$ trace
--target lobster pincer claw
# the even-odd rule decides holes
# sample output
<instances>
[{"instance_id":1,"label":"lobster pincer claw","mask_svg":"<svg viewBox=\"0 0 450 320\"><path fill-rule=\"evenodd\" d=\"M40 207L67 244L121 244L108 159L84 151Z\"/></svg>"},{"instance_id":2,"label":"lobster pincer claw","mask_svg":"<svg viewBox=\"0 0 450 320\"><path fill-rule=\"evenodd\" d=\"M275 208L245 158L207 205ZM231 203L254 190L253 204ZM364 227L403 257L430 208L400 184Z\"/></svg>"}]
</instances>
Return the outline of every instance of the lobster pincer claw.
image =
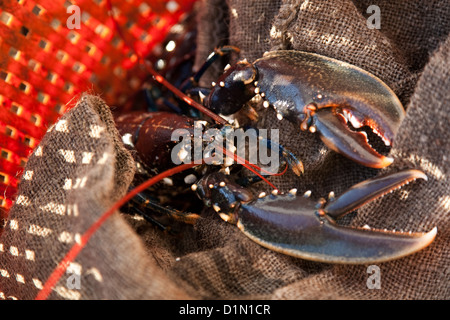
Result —
<instances>
[{"instance_id":1,"label":"lobster pincer claw","mask_svg":"<svg viewBox=\"0 0 450 320\"><path fill-rule=\"evenodd\" d=\"M257 94L264 100L263 107L273 106L279 120L287 119L304 131L317 132L328 147L365 166L377 168L387 167L394 160L379 154L369 143L365 134L362 130L369 129L381 138L386 145L391 145L405 115L404 108L395 93L381 80L374 75L356 66L327 57L312 53L288 50L281 50L267 53L253 63L242 61L227 70L219 79L219 84L214 87L206 101L206 106L219 113L226 114L232 113L239 109L233 107L241 105Z\"/></svg>"},{"instance_id":2,"label":"lobster pincer claw","mask_svg":"<svg viewBox=\"0 0 450 320\"><path fill-rule=\"evenodd\" d=\"M356 66L334 59L311 53L292 51L278 51L269 53L255 62L255 66L258 71L258 83L259 91L264 92L267 99L281 116L300 124L300 129L306 131L317 132L328 147L361 164L369 167L382 168L392 163L393 159L382 156L369 145L365 132L358 132L350 129L350 124L354 129L369 128L383 140L387 146L391 144L404 117L405 112L401 103L395 94L385 83L375 76ZM284 80L284 89L280 86Z\"/></svg>"},{"instance_id":3,"label":"lobster pincer claw","mask_svg":"<svg viewBox=\"0 0 450 320\"><path fill-rule=\"evenodd\" d=\"M223 212L216 210L224 220L235 223L244 234L257 243L272 250L296 257L309 260L328 263L351 264L367 264L383 262L403 257L418 251L429 245L435 237L437 232L436 227L426 233L401 232L372 229L367 227L357 228L342 226L338 225L335 219L415 179L424 179L427 177L419 170L408 170L378 178L368 180L354 186L337 198L326 204L326 200L312 201L308 192L303 196L297 196L292 193L276 196L265 196L257 200L241 202L240 206L233 205L233 210Z\"/></svg>"},{"instance_id":4,"label":"lobster pincer claw","mask_svg":"<svg viewBox=\"0 0 450 320\"><path fill-rule=\"evenodd\" d=\"M388 166L395 160L391 157L385 156L379 153L369 144L366 133L362 131L356 131L350 130L345 119L338 114L328 109L321 109L316 112L313 118L313 125L316 131L318 132L321 139L328 148L341 154L354 161L355 162L368 167L377 168L383 168Z\"/></svg>"}]
</instances>

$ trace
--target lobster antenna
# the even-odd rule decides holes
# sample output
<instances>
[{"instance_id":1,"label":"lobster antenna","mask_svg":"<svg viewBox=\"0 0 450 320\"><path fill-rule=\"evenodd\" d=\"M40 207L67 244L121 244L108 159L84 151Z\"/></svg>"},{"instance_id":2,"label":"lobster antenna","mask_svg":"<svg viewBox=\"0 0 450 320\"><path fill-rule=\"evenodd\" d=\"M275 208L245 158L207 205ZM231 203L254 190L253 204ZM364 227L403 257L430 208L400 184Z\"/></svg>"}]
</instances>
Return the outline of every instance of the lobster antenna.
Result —
<instances>
[{"instance_id":1,"label":"lobster antenna","mask_svg":"<svg viewBox=\"0 0 450 320\"><path fill-rule=\"evenodd\" d=\"M178 89L169 82L162 76L154 70L150 62L143 57L136 49L135 47L128 42L124 34L123 34L120 26L114 17L111 0L106 0L106 4L108 9L108 13L112 19L114 27L120 37L124 42L126 46L132 50L136 55L141 63L145 66L146 70L150 73L157 82L166 87L174 94L188 104L211 118L217 123L221 125L224 125L228 123L225 119L218 115L192 99Z\"/></svg>"}]
</instances>

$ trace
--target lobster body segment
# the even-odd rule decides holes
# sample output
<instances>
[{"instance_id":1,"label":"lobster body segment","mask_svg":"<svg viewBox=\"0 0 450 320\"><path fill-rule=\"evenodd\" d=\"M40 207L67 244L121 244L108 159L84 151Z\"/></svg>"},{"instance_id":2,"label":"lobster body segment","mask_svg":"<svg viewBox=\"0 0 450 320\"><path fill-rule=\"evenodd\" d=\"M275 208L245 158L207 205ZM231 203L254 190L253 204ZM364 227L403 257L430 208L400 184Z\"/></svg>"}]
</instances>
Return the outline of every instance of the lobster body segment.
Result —
<instances>
[{"instance_id":1,"label":"lobster body segment","mask_svg":"<svg viewBox=\"0 0 450 320\"><path fill-rule=\"evenodd\" d=\"M133 147L139 156L143 164L150 168L157 168L161 170L171 167L174 165L171 159L171 151L175 143L172 139L173 130L182 129L193 133L194 127L194 120L187 116L166 112L147 112L135 111L115 116L116 126L124 143Z\"/></svg>"},{"instance_id":2,"label":"lobster body segment","mask_svg":"<svg viewBox=\"0 0 450 320\"><path fill-rule=\"evenodd\" d=\"M235 104L241 105L257 94L264 98L264 107L273 106L280 120L285 118L297 125L304 131L318 132L325 144L330 148L359 163L369 167L382 168L392 163L393 159L381 155L371 147L364 132L349 129L349 124L356 129L369 126L387 145L391 145L405 114L402 104L392 90L378 78L356 66L316 54L298 51L282 50L267 53L253 63L243 61L230 68L221 76L208 97L206 105L215 112L226 114L235 112L237 106L232 106L231 99L217 98L227 96L236 97L236 82L245 87ZM244 81L242 77L243 73L249 75ZM252 71L244 72L245 68ZM221 101L228 101L224 105Z\"/></svg>"}]
</instances>

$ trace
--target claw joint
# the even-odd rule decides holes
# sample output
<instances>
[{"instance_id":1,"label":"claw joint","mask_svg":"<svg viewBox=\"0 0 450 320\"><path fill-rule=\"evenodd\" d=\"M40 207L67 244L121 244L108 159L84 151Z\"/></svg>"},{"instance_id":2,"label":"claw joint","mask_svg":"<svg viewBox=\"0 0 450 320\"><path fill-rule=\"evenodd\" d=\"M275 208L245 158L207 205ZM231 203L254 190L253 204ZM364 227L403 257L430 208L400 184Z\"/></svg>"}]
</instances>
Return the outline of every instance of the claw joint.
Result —
<instances>
[{"instance_id":1,"label":"claw joint","mask_svg":"<svg viewBox=\"0 0 450 320\"><path fill-rule=\"evenodd\" d=\"M311 103L309 104L308 104L304 107L303 112L305 116L305 118L301 123L300 127L302 131L307 131L311 125L312 119L317 109L317 107L315 104Z\"/></svg>"}]
</instances>

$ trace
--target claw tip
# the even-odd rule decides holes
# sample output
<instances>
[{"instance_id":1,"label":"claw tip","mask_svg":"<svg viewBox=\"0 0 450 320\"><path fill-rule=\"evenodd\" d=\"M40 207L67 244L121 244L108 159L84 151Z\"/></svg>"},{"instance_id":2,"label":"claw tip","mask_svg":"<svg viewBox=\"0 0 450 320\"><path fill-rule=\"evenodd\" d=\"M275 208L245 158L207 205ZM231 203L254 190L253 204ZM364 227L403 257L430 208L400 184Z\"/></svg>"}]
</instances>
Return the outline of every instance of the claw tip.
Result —
<instances>
[{"instance_id":1,"label":"claw tip","mask_svg":"<svg viewBox=\"0 0 450 320\"><path fill-rule=\"evenodd\" d=\"M422 172L421 173L419 176L419 178L424 179L422 180L428 181L428 178L426 174Z\"/></svg>"},{"instance_id":2,"label":"claw tip","mask_svg":"<svg viewBox=\"0 0 450 320\"><path fill-rule=\"evenodd\" d=\"M427 233L426 236L429 237L430 241L431 242L435 237L437 233L437 227L435 227Z\"/></svg>"},{"instance_id":3,"label":"claw tip","mask_svg":"<svg viewBox=\"0 0 450 320\"><path fill-rule=\"evenodd\" d=\"M437 234L437 227L434 227L433 229L426 233L425 232L421 238L420 244L420 249L424 248L431 244L434 240Z\"/></svg>"},{"instance_id":4,"label":"claw tip","mask_svg":"<svg viewBox=\"0 0 450 320\"><path fill-rule=\"evenodd\" d=\"M298 163L292 166L292 171L298 176L302 175L304 172L304 167L302 162L300 160Z\"/></svg>"},{"instance_id":5,"label":"claw tip","mask_svg":"<svg viewBox=\"0 0 450 320\"><path fill-rule=\"evenodd\" d=\"M428 177L427 176L423 171L415 169L410 169L412 170L409 170L411 174L411 179L422 179L426 181L428 181Z\"/></svg>"},{"instance_id":6,"label":"claw tip","mask_svg":"<svg viewBox=\"0 0 450 320\"><path fill-rule=\"evenodd\" d=\"M394 158L390 157L382 157L382 159L381 159L379 164L380 166L380 168L382 168L386 167L390 165L394 162Z\"/></svg>"}]
</instances>

